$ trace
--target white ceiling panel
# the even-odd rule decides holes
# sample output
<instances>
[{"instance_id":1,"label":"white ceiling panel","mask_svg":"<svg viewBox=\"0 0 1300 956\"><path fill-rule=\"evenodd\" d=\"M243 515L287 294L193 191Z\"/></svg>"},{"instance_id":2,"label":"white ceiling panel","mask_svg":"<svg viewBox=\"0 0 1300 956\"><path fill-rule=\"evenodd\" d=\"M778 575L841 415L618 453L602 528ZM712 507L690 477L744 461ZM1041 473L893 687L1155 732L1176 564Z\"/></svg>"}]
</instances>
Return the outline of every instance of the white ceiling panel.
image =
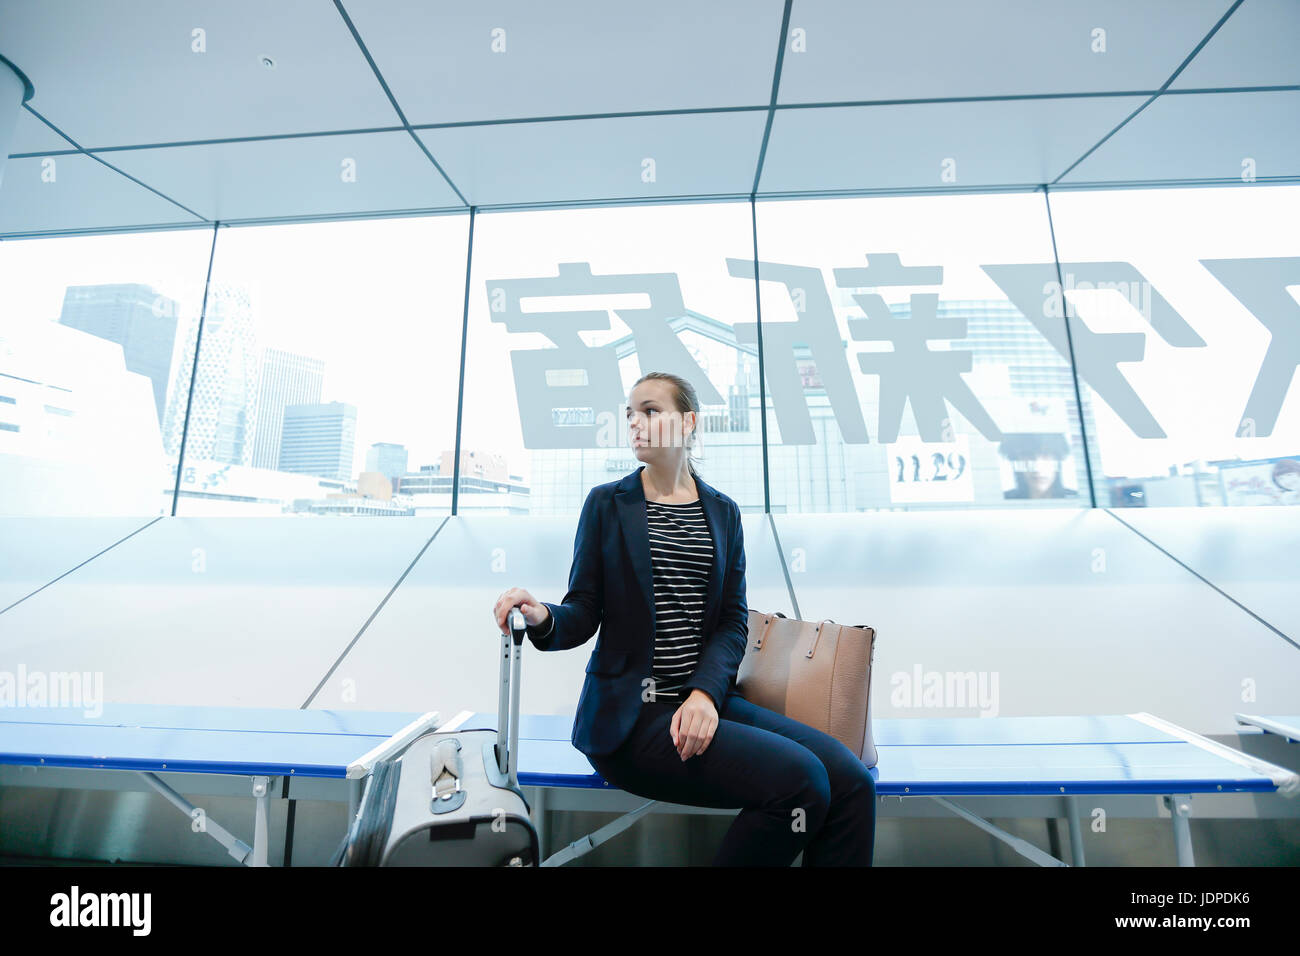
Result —
<instances>
[{"instance_id":1,"label":"white ceiling panel","mask_svg":"<svg viewBox=\"0 0 1300 956\"><path fill-rule=\"evenodd\" d=\"M1300 3L1295 0L1246 0L1171 85L1171 89L1214 88L1300 84Z\"/></svg>"},{"instance_id":2,"label":"white ceiling panel","mask_svg":"<svg viewBox=\"0 0 1300 956\"><path fill-rule=\"evenodd\" d=\"M343 214L459 206L463 205L409 134L400 132L295 138L141 150L114 151L104 154L106 159L209 219L229 220ZM355 169L355 180L345 180L345 172Z\"/></svg>"},{"instance_id":3,"label":"white ceiling panel","mask_svg":"<svg viewBox=\"0 0 1300 956\"><path fill-rule=\"evenodd\" d=\"M1300 176L1300 92L1274 92L1162 95L1065 177L1061 184L1134 180L1241 179L1244 159L1253 159L1255 177Z\"/></svg>"},{"instance_id":4,"label":"white ceiling panel","mask_svg":"<svg viewBox=\"0 0 1300 956\"><path fill-rule=\"evenodd\" d=\"M25 109L20 109L10 150L10 155L47 151L73 149L72 145Z\"/></svg>"},{"instance_id":5,"label":"white ceiling panel","mask_svg":"<svg viewBox=\"0 0 1300 956\"><path fill-rule=\"evenodd\" d=\"M539 3L527 0L479 4L436 4L414 0L345 0L344 6L406 116L412 125L632 111L767 105L770 101L783 12L781 0L662 0L650 5L585 0Z\"/></svg>"},{"instance_id":6,"label":"white ceiling panel","mask_svg":"<svg viewBox=\"0 0 1300 956\"><path fill-rule=\"evenodd\" d=\"M767 113L754 111L452 127L418 132L468 201L476 205L628 199L747 193L752 189ZM653 181L643 181L647 170L653 172Z\"/></svg>"},{"instance_id":7,"label":"white ceiling panel","mask_svg":"<svg viewBox=\"0 0 1300 956\"><path fill-rule=\"evenodd\" d=\"M665 0L651 8L589 0L508 0L490 5L401 0L0 0L0 50L30 76L37 92L28 106L81 146L139 179L150 189L70 154L60 192L48 192L30 164L70 146L31 112L19 114L11 153L25 156L0 189L0 232L22 234L169 225L193 220L152 188L203 216L226 221L275 220L463 208L462 200L486 208L747 195L753 186L781 47L780 104L808 107L776 110L765 156L760 195L1031 186L1054 181L1078 160L1064 184L1102 186L1239 177L1243 158L1254 158L1258 177L1297 176L1298 92L1161 96L1113 136L1109 135L1204 42L1173 89L1300 84L1300 0L926 0L793 0L787 40L781 45L783 0ZM453 184L400 126L400 110ZM356 160L357 182L344 181L342 162ZM955 163L956 180L944 179L945 159Z\"/></svg>"},{"instance_id":8,"label":"white ceiling panel","mask_svg":"<svg viewBox=\"0 0 1300 956\"><path fill-rule=\"evenodd\" d=\"M1143 97L1105 97L779 110L774 122L759 190L763 194L824 190L963 188L1050 182L1141 103ZM942 176L947 168L955 171L955 179L947 182Z\"/></svg>"},{"instance_id":9,"label":"white ceiling panel","mask_svg":"<svg viewBox=\"0 0 1300 956\"><path fill-rule=\"evenodd\" d=\"M1009 0L954 3L949 0L874 0L852 3L795 0L778 98L781 104L1055 93L1157 90L1232 4L1227 0ZM1094 30L1104 30L1105 52L1094 52ZM798 53L799 30L803 31L805 50Z\"/></svg>"},{"instance_id":10,"label":"white ceiling panel","mask_svg":"<svg viewBox=\"0 0 1300 956\"><path fill-rule=\"evenodd\" d=\"M0 49L30 77L36 90L30 105L86 149L125 145L148 145L201 139L395 126L400 122L334 5L326 0L221 0L117 0L44 0L24 2L0 2ZM202 30L205 52L194 52L194 30ZM272 71L261 65L263 54L277 64Z\"/></svg>"},{"instance_id":11,"label":"white ceiling panel","mask_svg":"<svg viewBox=\"0 0 1300 956\"><path fill-rule=\"evenodd\" d=\"M86 155L72 154L52 158L54 182L43 181L49 170L42 158L9 159L0 188L0 233L7 235L42 232L192 223L202 221Z\"/></svg>"}]
</instances>

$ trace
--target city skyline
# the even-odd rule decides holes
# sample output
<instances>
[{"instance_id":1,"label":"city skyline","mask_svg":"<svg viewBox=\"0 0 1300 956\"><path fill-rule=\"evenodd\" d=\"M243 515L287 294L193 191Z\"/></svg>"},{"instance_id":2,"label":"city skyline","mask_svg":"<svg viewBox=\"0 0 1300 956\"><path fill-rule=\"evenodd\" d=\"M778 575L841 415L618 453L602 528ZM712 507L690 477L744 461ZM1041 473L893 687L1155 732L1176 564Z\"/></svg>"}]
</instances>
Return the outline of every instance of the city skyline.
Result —
<instances>
[{"instance_id":1,"label":"city skyline","mask_svg":"<svg viewBox=\"0 0 1300 956\"><path fill-rule=\"evenodd\" d=\"M695 384L711 394L701 431L713 453L708 466L749 510L762 501L757 358L752 341L755 282L724 251L742 252L751 233L747 205L718 204L676 209L595 209L485 216L476 236L468 303L469 341L460 343L465 313L464 222L438 218L222 229L213 254L209 309L186 446L186 461L229 460L245 468L271 461L276 416L304 399L322 404L344 402L358 409L351 481L360 477L373 446L398 443L408 450L411 480L423 481L455 450L460 350L467 351L461 430L463 476L473 472L473 456L499 455L539 510L573 510L583 482L605 474L605 459L628 462L626 451L562 442L549 457L525 439L517 361L555 345L544 332L510 330L499 318L499 291L513 283L550 283L579 264L600 294L520 300L517 317L544 330L590 315L596 324L573 339L587 350L611 349L618 375L601 386L614 430L605 443L617 445L619 404L644 364L674 368L647 348L645 300L619 293L611 278L666 282L679 291L669 343L700 370ZM913 297L937 293L937 319L966 321L966 337L930 339L932 352L971 351L972 370L961 375L996 419L1006 398L1052 397L1066 408L1076 487L1087 484L1071 363L1023 319L1024 303L1012 302L987 273L1004 263L1052 264L1040 197L974 196L760 204L764 250L759 295L765 336L772 508L893 508L877 476L884 468L877 374L857 367L891 344L859 339L861 289L843 276L889 258L918 273L942 269L939 284L874 287L893 316L909 316ZM1080 335L1140 337L1146 357L1120 367L1167 436L1138 438L1079 369L1079 394L1099 505L1107 505L1107 479L1181 478L1215 463L1272 461L1296 454L1299 398L1291 389L1271 437L1236 435L1232 429L1269 344L1267 329L1237 302L1233 310L1196 257L1283 251L1289 239L1277 231L1222 237L1180 215L1181 246L1170 250L1127 243L1124 254L1202 337L1199 349L1164 340L1141 299L1083 291L1065 275ZM173 363L160 430L166 453L179 450L202 296L202 263L213 249L201 234L141 234L0 243L0 279L30 273L31 281L0 302L0 335L59 314L71 286L136 286L156 291L161 317L175 316ZM776 348L802 319L788 287L772 279L772 262L799 269L832 296L835 349L849 360L852 405L833 405L808 376L818 356L801 351L794 395L773 388L785 359ZM1057 237L1073 259L1095 259L1113 245L1114 228L1079 230L1103 196L1087 208L1062 196ZM1277 190L1232 199L1242 218L1278 213L1293 197ZM790 409L802 407L815 427L807 447L782 440ZM1125 196L1117 212L1169 210L1178 196ZM1018 314L1016 332L1031 361L997 356L1009 346L998 323ZM969 431L986 479L991 482L997 442ZM1189 390L1183 372L1210 364L1217 370L1204 386ZM556 411L555 425L586 427L588 412ZM844 407L863 415L865 435L847 435ZM545 372L552 388L582 381L579 372ZM1229 199L1202 189L1193 197L1210 211ZM823 487L800 486L814 464L828 474ZM900 435L915 434L914 410L908 402ZM948 405L957 432L965 432L964 413ZM265 371L309 361L315 370ZM158 376L149 374L157 420Z\"/></svg>"}]
</instances>

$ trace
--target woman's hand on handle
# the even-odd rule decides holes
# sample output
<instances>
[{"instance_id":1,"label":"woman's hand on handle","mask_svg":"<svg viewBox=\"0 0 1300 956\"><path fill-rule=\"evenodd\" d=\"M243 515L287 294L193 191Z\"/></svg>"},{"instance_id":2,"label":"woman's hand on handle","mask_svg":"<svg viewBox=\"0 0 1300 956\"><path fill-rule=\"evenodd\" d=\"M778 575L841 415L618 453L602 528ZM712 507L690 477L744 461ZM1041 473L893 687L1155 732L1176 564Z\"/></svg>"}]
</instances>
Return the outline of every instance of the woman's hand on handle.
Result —
<instances>
[{"instance_id":1,"label":"woman's hand on handle","mask_svg":"<svg viewBox=\"0 0 1300 956\"><path fill-rule=\"evenodd\" d=\"M718 725L719 718L711 697L696 687L679 708L675 711L670 724L670 733L682 761L703 752L710 744Z\"/></svg>"},{"instance_id":2,"label":"woman's hand on handle","mask_svg":"<svg viewBox=\"0 0 1300 956\"><path fill-rule=\"evenodd\" d=\"M499 631L504 635L508 633L507 620L510 611L515 607L519 607L528 625L536 626L545 622L550 614L549 609L543 604L537 601L527 590L520 588L511 588L503 593L494 604L493 615Z\"/></svg>"}]
</instances>

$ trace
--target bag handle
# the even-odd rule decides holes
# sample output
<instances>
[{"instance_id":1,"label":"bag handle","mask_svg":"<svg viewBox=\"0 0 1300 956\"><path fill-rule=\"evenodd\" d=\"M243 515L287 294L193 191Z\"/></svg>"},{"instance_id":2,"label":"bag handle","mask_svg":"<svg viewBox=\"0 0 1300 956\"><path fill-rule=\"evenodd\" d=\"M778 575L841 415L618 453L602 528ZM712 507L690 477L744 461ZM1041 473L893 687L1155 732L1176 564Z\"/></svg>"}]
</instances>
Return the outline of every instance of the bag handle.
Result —
<instances>
[{"instance_id":1,"label":"bag handle","mask_svg":"<svg viewBox=\"0 0 1300 956\"><path fill-rule=\"evenodd\" d=\"M814 655L821 637L823 630L823 626L827 623L835 624L832 619L822 619L817 625L815 631L815 637L812 645L806 655L806 658L811 659Z\"/></svg>"},{"instance_id":2,"label":"bag handle","mask_svg":"<svg viewBox=\"0 0 1300 956\"><path fill-rule=\"evenodd\" d=\"M450 737L439 742L430 758L431 764L430 773L432 789L432 798L435 803L440 800L451 799L461 788L462 769L461 746L458 738Z\"/></svg>"},{"instance_id":3,"label":"bag handle","mask_svg":"<svg viewBox=\"0 0 1300 956\"><path fill-rule=\"evenodd\" d=\"M764 626L754 647L755 651L761 649L764 640L776 618L789 619L782 612L778 611L767 617ZM832 618L823 619L816 625L814 642L806 654L806 660L814 657L825 624L835 624ZM869 625L858 625L858 629L873 631ZM874 638L872 644L872 655L874 658ZM842 625L836 625L842 628Z\"/></svg>"}]
</instances>

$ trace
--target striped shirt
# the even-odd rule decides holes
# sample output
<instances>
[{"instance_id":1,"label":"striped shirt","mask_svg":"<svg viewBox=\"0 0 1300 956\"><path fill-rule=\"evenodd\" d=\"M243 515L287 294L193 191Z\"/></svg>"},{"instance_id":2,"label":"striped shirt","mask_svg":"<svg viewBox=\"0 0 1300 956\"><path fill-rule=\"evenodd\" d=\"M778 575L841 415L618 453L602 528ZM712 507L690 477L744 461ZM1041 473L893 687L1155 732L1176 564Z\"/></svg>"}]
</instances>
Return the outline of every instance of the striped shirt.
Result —
<instances>
[{"instance_id":1,"label":"striped shirt","mask_svg":"<svg viewBox=\"0 0 1300 956\"><path fill-rule=\"evenodd\" d=\"M707 590L715 548L704 516L701 501L697 500L686 503L666 503L647 501L647 521L652 564L656 627L653 670L653 700L676 702L684 700L683 684L693 675L703 642L702 625Z\"/></svg>"}]
</instances>

